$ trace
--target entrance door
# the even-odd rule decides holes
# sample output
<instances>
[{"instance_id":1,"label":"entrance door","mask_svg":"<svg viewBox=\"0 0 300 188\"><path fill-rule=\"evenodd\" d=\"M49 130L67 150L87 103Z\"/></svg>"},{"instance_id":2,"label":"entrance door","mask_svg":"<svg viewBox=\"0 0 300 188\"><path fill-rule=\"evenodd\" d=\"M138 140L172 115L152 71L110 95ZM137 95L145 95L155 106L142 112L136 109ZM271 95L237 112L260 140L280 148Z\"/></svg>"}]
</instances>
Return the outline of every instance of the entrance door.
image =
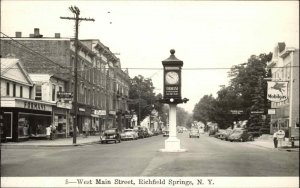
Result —
<instances>
[{"instance_id":1,"label":"entrance door","mask_svg":"<svg viewBox=\"0 0 300 188\"><path fill-rule=\"evenodd\" d=\"M4 112L4 123L5 131L4 129L6 137L7 138L11 139L12 137L12 133L13 127L12 129L13 124L12 117L12 115L13 117L12 112Z\"/></svg>"}]
</instances>

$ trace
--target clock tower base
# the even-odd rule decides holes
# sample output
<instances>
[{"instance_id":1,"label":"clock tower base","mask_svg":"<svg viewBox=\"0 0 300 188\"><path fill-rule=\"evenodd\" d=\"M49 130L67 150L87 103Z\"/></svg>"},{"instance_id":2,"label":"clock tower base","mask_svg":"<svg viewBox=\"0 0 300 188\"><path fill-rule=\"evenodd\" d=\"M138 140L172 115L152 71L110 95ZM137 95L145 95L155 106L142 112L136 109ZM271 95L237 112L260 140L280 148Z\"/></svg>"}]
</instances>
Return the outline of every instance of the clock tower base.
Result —
<instances>
[{"instance_id":1,"label":"clock tower base","mask_svg":"<svg viewBox=\"0 0 300 188\"><path fill-rule=\"evenodd\" d=\"M180 141L176 136L176 104L169 104L169 137L166 141L165 139L165 147L164 149L160 149L161 152L185 152L186 150L180 148Z\"/></svg>"}]
</instances>

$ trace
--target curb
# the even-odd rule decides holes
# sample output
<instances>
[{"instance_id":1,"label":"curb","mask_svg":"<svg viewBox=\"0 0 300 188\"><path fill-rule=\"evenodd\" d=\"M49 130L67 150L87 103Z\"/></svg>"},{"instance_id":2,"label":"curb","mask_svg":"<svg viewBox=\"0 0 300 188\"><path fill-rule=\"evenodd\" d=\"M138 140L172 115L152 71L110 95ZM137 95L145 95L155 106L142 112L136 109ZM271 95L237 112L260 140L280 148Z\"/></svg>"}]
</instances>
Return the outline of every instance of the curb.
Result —
<instances>
[{"instance_id":1,"label":"curb","mask_svg":"<svg viewBox=\"0 0 300 188\"><path fill-rule=\"evenodd\" d=\"M91 142L76 144L69 144L53 145L12 145L14 144L8 145L1 145L1 149L26 149L43 148L43 147L46 148L63 147L70 147L83 146L95 144L99 143L99 141L91 141Z\"/></svg>"}]
</instances>

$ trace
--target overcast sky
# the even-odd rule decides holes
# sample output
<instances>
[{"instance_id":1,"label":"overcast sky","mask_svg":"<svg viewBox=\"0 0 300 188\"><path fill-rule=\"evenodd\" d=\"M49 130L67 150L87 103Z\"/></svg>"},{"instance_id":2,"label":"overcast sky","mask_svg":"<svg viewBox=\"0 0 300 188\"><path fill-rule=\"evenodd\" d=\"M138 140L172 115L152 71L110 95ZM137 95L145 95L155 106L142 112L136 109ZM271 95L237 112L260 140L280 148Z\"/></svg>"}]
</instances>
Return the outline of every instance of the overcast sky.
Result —
<instances>
[{"instance_id":1,"label":"overcast sky","mask_svg":"<svg viewBox=\"0 0 300 188\"><path fill-rule=\"evenodd\" d=\"M10 36L14 36L16 31L22 32L22 36L27 37L36 28L40 28L40 33L46 37L53 37L55 33L61 33L61 37L74 37L74 22L69 20L61 20L60 16L73 16L68 7L75 4L81 11L80 17L94 18L96 22L80 22L79 39L98 39L114 53L119 53L122 68L129 68L129 73L132 78L139 74L152 79L157 92L162 92L163 74L161 62L170 56L170 49L175 49L175 56L184 62L182 76L182 96L190 99L189 103L179 105L191 113L195 105L205 94L213 94L216 98L216 92L220 89L220 85L228 85L227 73L231 66L246 62L251 55L257 55L272 52L278 42L285 42L287 46L299 48L299 1L259 1L255 2L247 1L94 1L27 1L1 0L1 31ZM198 68L192 71L191 68Z\"/></svg>"}]
</instances>

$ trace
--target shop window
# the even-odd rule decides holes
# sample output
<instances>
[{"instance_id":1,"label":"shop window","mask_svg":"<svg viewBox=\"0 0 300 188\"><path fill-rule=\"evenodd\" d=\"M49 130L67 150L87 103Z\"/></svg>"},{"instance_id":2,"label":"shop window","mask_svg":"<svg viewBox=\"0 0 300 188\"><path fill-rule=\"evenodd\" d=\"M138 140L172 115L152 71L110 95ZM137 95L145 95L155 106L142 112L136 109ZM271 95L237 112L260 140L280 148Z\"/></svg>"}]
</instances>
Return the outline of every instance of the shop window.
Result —
<instances>
[{"instance_id":1,"label":"shop window","mask_svg":"<svg viewBox=\"0 0 300 188\"><path fill-rule=\"evenodd\" d=\"M61 134L65 134L66 132L66 116L62 115L55 115L54 120L54 125L55 123L57 133Z\"/></svg>"},{"instance_id":2,"label":"shop window","mask_svg":"<svg viewBox=\"0 0 300 188\"><path fill-rule=\"evenodd\" d=\"M16 97L16 84L13 84L13 97Z\"/></svg>"},{"instance_id":3,"label":"shop window","mask_svg":"<svg viewBox=\"0 0 300 188\"><path fill-rule=\"evenodd\" d=\"M20 98L24 97L23 96L23 88L24 87L20 86Z\"/></svg>"},{"instance_id":4,"label":"shop window","mask_svg":"<svg viewBox=\"0 0 300 188\"><path fill-rule=\"evenodd\" d=\"M9 96L10 94L10 83L8 81L6 84L6 95Z\"/></svg>"},{"instance_id":5,"label":"shop window","mask_svg":"<svg viewBox=\"0 0 300 188\"><path fill-rule=\"evenodd\" d=\"M42 100L42 90L41 85L37 85L36 87L35 94L35 100Z\"/></svg>"},{"instance_id":6,"label":"shop window","mask_svg":"<svg viewBox=\"0 0 300 188\"><path fill-rule=\"evenodd\" d=\"M46 135L46 127L48 127L51 123L51 115L34 114L20 113L19 112L18 121L18 133L19 137L45 137Z\"/></svg>"}]
</instances>

